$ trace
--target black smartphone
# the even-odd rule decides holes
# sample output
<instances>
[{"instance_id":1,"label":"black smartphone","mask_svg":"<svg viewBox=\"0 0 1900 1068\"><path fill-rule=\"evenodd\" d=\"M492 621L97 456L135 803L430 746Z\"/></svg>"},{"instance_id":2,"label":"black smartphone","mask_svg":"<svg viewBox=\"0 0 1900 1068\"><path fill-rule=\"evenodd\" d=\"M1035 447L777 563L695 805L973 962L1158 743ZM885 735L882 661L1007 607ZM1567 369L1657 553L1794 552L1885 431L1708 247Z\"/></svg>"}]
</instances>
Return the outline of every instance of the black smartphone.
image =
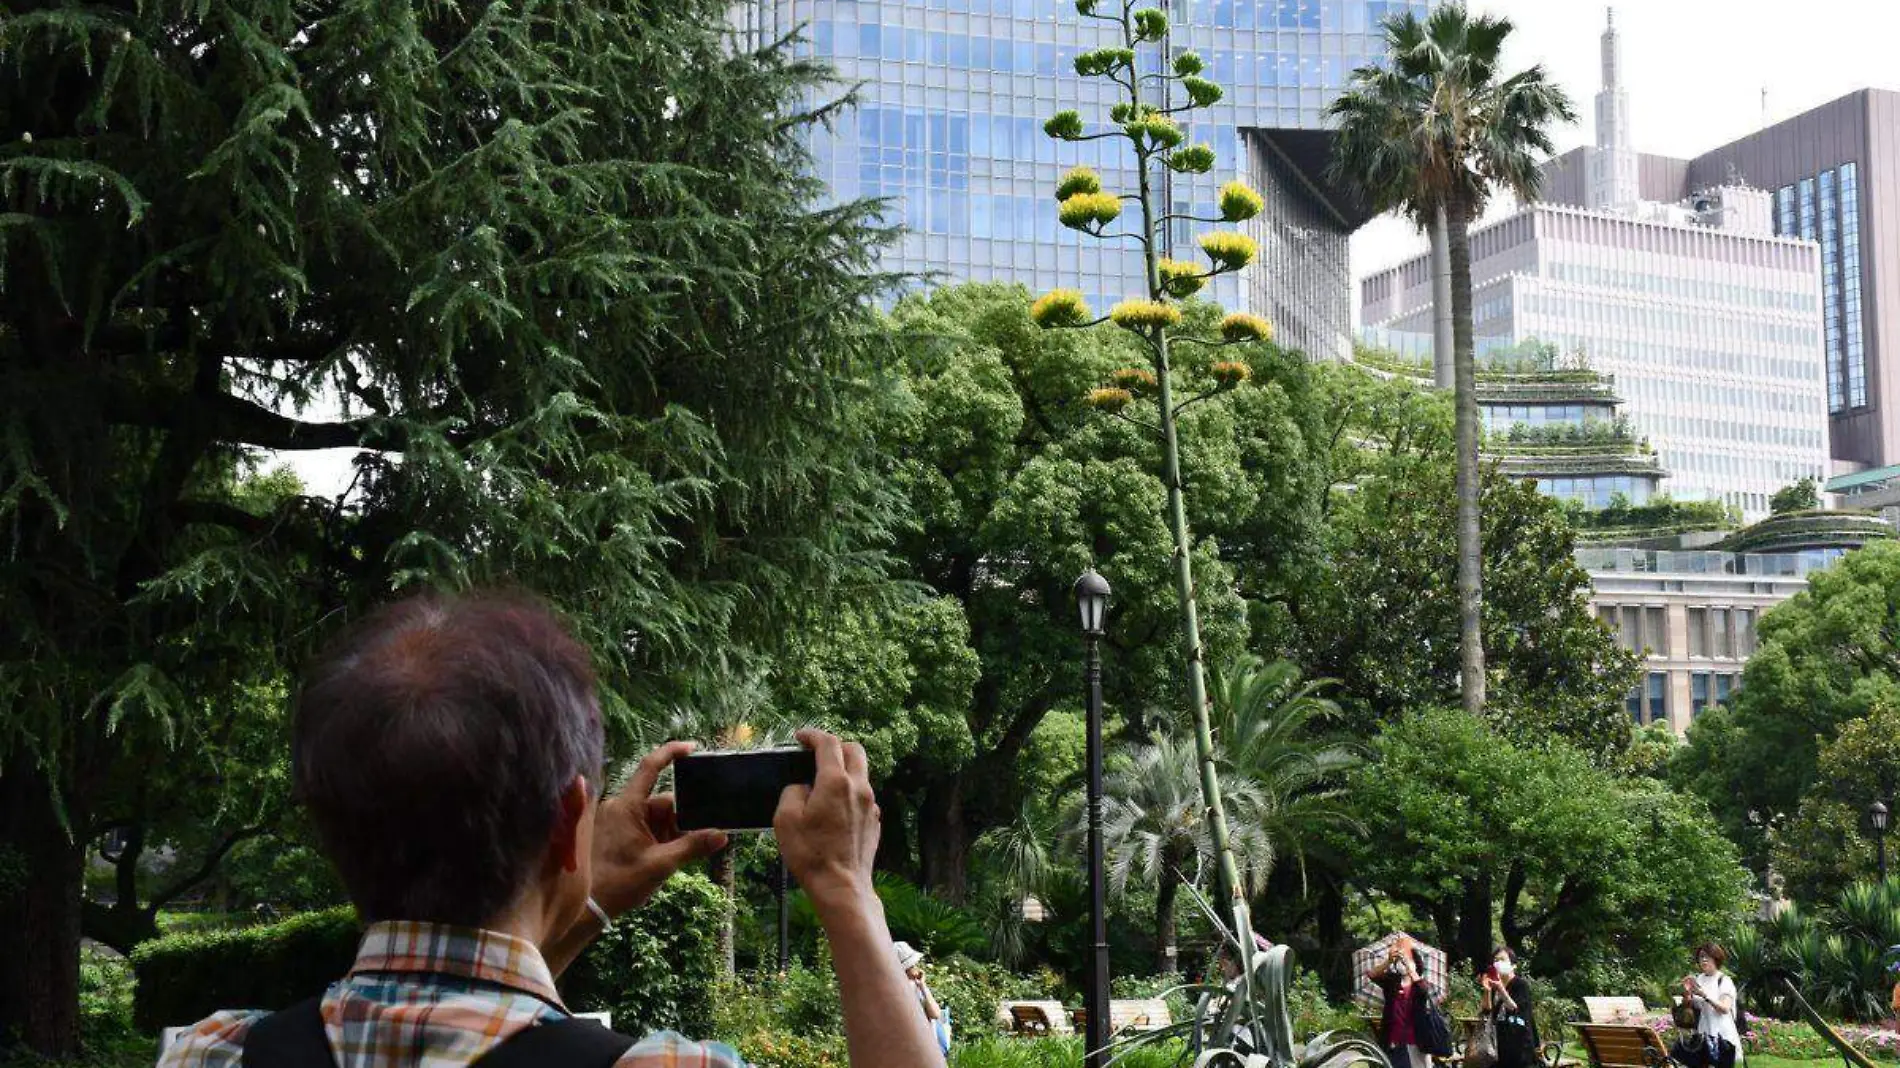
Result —
<instances>
[{"instance_id":1,"label":"black smartphone","mask_svg":"<svg viewBox=\"0 0 1900 1068\"><path fill-rule=\"evenodd\" d=\"M694 753L677 759L673 766L676 817L681 830L713 829L735 831L770 829L784 788L795 784L812 785L816 774L815 756L808 748L788 748Z\"/></svg>"}]
</instances>

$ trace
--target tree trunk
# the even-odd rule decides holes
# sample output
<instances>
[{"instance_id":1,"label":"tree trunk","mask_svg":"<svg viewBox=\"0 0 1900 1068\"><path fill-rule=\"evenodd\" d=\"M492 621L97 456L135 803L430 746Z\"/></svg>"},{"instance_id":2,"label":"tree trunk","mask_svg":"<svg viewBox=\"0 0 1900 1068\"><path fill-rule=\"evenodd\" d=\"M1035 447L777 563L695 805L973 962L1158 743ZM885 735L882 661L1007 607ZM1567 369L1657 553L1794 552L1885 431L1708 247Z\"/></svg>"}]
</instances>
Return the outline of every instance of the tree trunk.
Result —
<instances>
[{"instance_id":1,"label":"tree trunk","mask_svg":"<svg viewBox=\"0 0 1900 1068\"><path fill-rule=\"evenodd\" d=\"M1179 883L1178 878L1172 870L1163 870L1158 884L1155 911L1155 925L1157 945L1157 966L1159 974L1166 976L1178 973L1177 926L1175 912Z\"/></svg>"},{"instance_id":2,"label":"tree trunk","mask_svg":"<svg viewBox=\"0 0 1900 1068\"><path fill-rule=\"evenodd\" d=\"M1433 350L1434 384L1439 389L1455 389L1453 313L1447 213L1442 205L1436 210L1430 229L1434 319L1434 345Z\"/></svg>"},{"instance_id":3,"label":"tree trunk","mask_svg":"<svg viewBox=\"0 0 1900 1068\"><path fill-rule=\"evenodd\" d=\"M1480 524L1479 412L1476 398L1469 215L1462 204L1453 203L1448 210L1448 242L1451 271L1454 345L1457 520L1457 577L1461 631L1461 664L1460 681L1463 709L1475 715L1483 714L1486 703L1486 677L1482 635L1482 566Z\"/></svg>"},{"instance_id":4,"label":"tree trunk","mask_svg":"<svg viewBox=\"0 0 1900 1068\"><path fill-rule=\"evenodd\" d=\"M1489 960L1494 948L1492 930L1493 903L1492 898L1493 880L1488 874L1478 878L1464 880L1463 899L1460 906L1457 943L1450 950L1454 964L1478 965Z\"/></svg>"},{"instance_id":5,"label":"tree trunk","mask_svg":"<svg viewBox=\"0 0 1900 1068\"><path fill-rule=\"evenodd\" d=\"M723 916L718 933L718 952L724 976L730 979L736 972L736 875L732 845L728 845L708 858L708 875L719 888L724 900Z\"/></svg>"},{"instance_id":6,"label":"tree trunk","mask_svg":"<svg viewBox=\"0 0 1900 1068\"><path fill-rule=\"evenodd\" d=\"M904 817L913 804L910 797L886 790L881 792L877 802L884 814L874 864L877 870L890 872L923 886L911 847L908 820Z\"/></svg>"},{"instance_id":7,"label":"tree trunk","mask_svg":"<svg viewBox=\"0 0 1900 1068\"><path fill-rule=\"evenodd\" d=\"M969 829L965 820L963 796L963 775L959 774L932 785L927 789L918 816L920 871L924 887L948 901L959 904L966 900L969 844Z\"/></svg>"},{"instance_id":8,"label":"tree trunk","mask_svg":"<svg viewBox=\"0 0 1900 1068\"><path fill-rule=\"evenodd\" d=\"M67 833L52 802L52 786L30 758L16 753L0 782L0 1050L16 1036L32 1052L49 1059L68 1059L79 1053L78 987L84 847ZM75 825L83 825L83 815L68 808L67 817ZM67 792L69 807L77 796Z\"/></svg>"}]
</instances>

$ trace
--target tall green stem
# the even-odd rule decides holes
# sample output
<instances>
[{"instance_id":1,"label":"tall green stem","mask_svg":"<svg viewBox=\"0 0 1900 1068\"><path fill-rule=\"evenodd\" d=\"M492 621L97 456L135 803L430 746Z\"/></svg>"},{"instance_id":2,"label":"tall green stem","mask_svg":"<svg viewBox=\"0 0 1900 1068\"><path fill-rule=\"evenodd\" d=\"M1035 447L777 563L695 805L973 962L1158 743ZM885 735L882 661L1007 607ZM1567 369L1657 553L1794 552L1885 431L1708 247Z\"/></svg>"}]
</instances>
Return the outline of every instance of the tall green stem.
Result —
<instances>
[{"instance_id":1,"label":"tall green stem","mask_svg":"<svg viewBox=\"0 0 1900 1068\"><path fill-rule=\"evenodd\" d=\"M1230 836L1216 763L1190 550L1191 542L1186 516L1171 375L1168 328L1159 325L1146 337L1154 353L1159 425L1162 432L1168 517L1173 543L1175 582L1180 605L1183 647L1188 673L1188 696L1193 710L1196 750L1215 855L1219 897L1229 904L1242 967L1237 996L1246 1000L1253 973L1253 936L1248 906L1230 844ZM1161 301L1169 299L1162 287L1159 266L1162 235L1158 234L1152 169L1157 159L1153 148L1135 144L1145 263L1150 300ZM1130 77L1130 105L1140 114L1140 77ZM1124 23L1130 49L1138 46L1131 29Z\"/></svg>"}]
</instances>

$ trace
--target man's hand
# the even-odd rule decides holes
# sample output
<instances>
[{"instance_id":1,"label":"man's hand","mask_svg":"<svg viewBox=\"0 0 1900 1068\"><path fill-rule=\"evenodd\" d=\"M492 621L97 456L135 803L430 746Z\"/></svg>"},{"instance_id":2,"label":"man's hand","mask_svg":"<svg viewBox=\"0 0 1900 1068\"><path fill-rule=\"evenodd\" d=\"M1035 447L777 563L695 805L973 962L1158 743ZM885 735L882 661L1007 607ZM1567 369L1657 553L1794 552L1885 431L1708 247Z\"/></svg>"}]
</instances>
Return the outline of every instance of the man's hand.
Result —
<instances>
[{"instance_id":1,"label":"man's hand","mask_svg":"<svg viewBox=\"0 0 1900 1068\"><path fill-rule=\"evenodd\" d=\"M839 905L849 907L875 899L872 884L873 861L880 833L880 813L868 777L867 761L862 747L822 731L808 729L797 732L797 740L815 753L817 770L812 786L790 785L784 791L773 823L779 846L788 869L820 910Z\"/></svg>"},{"instance_id":2,"label":"man's hand","mask_svg":"<svg viewBox=\"0 0 1900 1068\"><path fill-rule=\"evenodd\" d=\"M661 772L696 747L690 742L673 742L656 749L643 758L622 792L602 799L594 826L591 895L609 916L617 916L645 904L666 880L687 863L712 855L727 844L727 836L721 831L703 830L683 835L678 830L672 794L652 796Z\"/></svg>"}]
</instances>

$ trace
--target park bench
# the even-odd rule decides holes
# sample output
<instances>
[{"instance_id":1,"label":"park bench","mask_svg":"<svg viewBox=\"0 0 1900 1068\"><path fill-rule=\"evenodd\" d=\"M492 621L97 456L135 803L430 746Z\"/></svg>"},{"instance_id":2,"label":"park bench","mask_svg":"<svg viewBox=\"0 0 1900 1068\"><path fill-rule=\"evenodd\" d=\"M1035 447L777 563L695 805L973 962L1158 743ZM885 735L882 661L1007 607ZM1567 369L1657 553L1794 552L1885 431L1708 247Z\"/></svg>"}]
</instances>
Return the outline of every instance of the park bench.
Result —
<instances>
[{"instance_id":1,"label":"park bench","mask_svg":"<svg viewBox=\"0 0 1900 1068\"><path fill-rule=\"evenodd\" d=\"M1000 1004L999 1019L1011 1034L1040 1037L1049 1035L1073 1033L1068 1015L1059 1001L1005 1001Z\"/></svg>"},{"instance_id":2,"label":"park bench","mask_svg":"<svg viewBox=\"0 0 1900 1068\"><path fill-rule=\"evenodd\" d=\"M1125 1031L1150 1031L1163 1029L1172 1025L1171 1014L1166 1002L1160 999L1130 999L1110 1001L1110 1034L1119 1034Z\"/></svg>"},{"instance_id":3,"label":"park bench","mask_svg":"<svg viewBox=\"0 0 1900 1068\"><path fill-rule=\"evenodd\" d=\"M1584 1047L1591 1068L1667 1068L1674 1063L1660 1036L1653 1028L1641 1023L1593 1023L1576 1023L1573 1028Z\"/></svg>"},{"instance_id":4,"label":"park bench","mask_svg":"<svg viewBox=\"0 0 1900 1068\"><path fill-rule=\"evenodd\" d=\"M1592 1024L1635 1023L1647 1015L1648 1010L1640 997L1585 997L1583 1001Z\"/></svg>"}]
</instances>

